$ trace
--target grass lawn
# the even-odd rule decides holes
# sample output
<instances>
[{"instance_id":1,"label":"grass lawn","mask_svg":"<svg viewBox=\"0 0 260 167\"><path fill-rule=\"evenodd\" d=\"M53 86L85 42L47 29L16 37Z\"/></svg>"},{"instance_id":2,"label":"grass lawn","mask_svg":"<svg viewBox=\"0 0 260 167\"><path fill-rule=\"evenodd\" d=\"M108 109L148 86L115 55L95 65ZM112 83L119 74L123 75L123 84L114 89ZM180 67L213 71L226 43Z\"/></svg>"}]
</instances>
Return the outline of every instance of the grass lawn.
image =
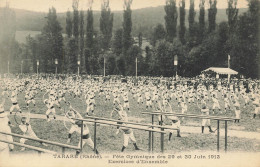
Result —
<instances>
[{"instance_id":1,"label":"grass lawn","mask_svg":"<svg viewBox=\"0 0 260 167\"><path fill-rule=\"evenodd\" d=\"M171 142L167 145L168 134L164 137L165 151L167 153L173 153L185 151L193 151L197 150L212 151L216 151L217 140L215 135L211 134L193 134L185 135L181 138L177 138L174 132ZM31 119L31 125L37 136L42 139L64 143L66 143L68 135L68 131L65 127L63 121L52 121L48 122L42 119ZM123 133L121 132L117 135L115 135L116 130L116 126L97 126L97 147L100 153L120 152L123 142ZM259 140L246 139L244 138L228 137L228 151L235 151L260 152ZM248 106L245 108L241 108L242 113L240 122L239 124L229 123L229 127L245 131L257 131L260 124L259 118L253 120L251 119L253 110L252 106ZM136 99L133 99L131 94L129 94L130 108L131 112L127 114L129 117L141 119L143 123L151 123L151 117L147 115L143 115L142 112L145 111L145 105L137 105ZM96 93L96 102L95 115L99 117L104 117L109 118L113 107L112 99L110 102L106 102L103 94L100 98ZM139 147L143 149L146 153L148 149L148 132L137 130L133 130ZM45 114L47 109L43 102L42 97L45 92L40 92L36 97L36 108L31 104L29 109L32 113L41 114ZM76 99L72 98L67 93L66 99L71 102L72 106L83 115L85 115L86 106L84 100L77 97ZM201 126L201 119L196 119L186 118L182 121L182 125L191 126ZM61 148L55 146L49 145L46 147L36 142L27 140L26 144L61 152ZM154 152L160 153L160 134L155 133ZM26 105L24 99L24 93L18 94L18 104L23 108L23 112L29 112L24 108ZM188 114L200 114L198 107L194 104L188 105ZM11 129L13 133L22 134L14 120L14 116L9 116L11 122L16 126ZM56 115L64 115L64 109L67 110L67 105L62 102L62 109L56 108ZM79 135L75 133L72 136L72 143L70 144L77 146L79 139ZM181 112L175 100L171 101L174 112ZM232 110L225 114L215 114L215 115L232 117L236 116ZM135 151L133 146L130 141L129 144L125 151L130 152ZM224 137L221 135L220 142L220 147L222 151L224 148ZM10 100L6 100L5 110L9 109L11 105ZM93 140L93 126L89 124L90 133ZM90 148L87 145L84 149L84 152L92 152ZM212 121L212 126L214 130L216 127L216 121ZM14 151L20 150L20 147L16 146ZM223 128L225 124L221 123L221 128ZM18 137L13 140L19 141ZM155 117L156 124L158 124L157 119ZM224 104L221 100L220 105ZM242 101L240 106L243 106Z\"/></svg>"}]
</instances>

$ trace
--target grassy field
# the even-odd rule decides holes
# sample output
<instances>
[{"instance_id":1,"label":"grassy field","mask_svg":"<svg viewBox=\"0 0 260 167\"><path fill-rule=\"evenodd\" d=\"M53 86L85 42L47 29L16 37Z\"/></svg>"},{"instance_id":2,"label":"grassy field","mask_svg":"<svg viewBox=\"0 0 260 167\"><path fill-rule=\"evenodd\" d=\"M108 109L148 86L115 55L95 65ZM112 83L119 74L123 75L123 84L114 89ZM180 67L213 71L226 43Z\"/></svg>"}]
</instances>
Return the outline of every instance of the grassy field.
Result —
<instances>
[{"instance_id":1,"label":"grassy field","mask_svg":"<svg viewBox=\"0 0 260 167\"><path fill-rule=\"evenodd\" d=\"M177 138L175 134L173 134L172 141L167 145L168 133L165 137L165 153L172 153L186 151L204 150L205 151L216 151L217 140L215 134L197 134L185 134L182 138ZM58 142L62 143L66 143L68 135L68 131L65 127L63 121L53 121L47 122L46 120L38 119L32 119L31 124L33 129L39 138ZM97 147L100 153L120 152L123 142L123 135L121 131L118 135L115 134L116 127L106 126L97 126ZM228 150L233 151L260 152L260 140L255 140L243 138L229 137L228 140ZM253 110L252 106L248 106L242 109L241 120L239 124L229 123L230 128L239 129L243 131L251 131L256 132L260 124L259 118L253 120L251 119ZM112 101L106 103L104 96L96 95L96 102L95 115L99 117L104 117L109 118L113 105ZM128 117L142 119L144 123L151 123L151 118L148 116L140 113L145 110L145 105L137 105L136 101L131 94L129 99L130 103L130 108L131 112L128 113ZM145 153L148 149L148 132L137 130L134 131L138 146L142 148ZM30 106L30 112L38 114L45 114L47 109L42 100L43 92L39 92L36 98L36 107ZM74 99L67 95L66 98L73 106L77 110L83 115L85 114L86 105L82 97ZM190 119L186 118L182 121L182 125L189 126L194 126L201 127L201 119ZM27 141L26 144L37 146L61 152L61 148L49 145L48 147L42 146L36 142L31 141ZM154 152L160 152L160 134L155 134ZM188 113L201 114L195 104L191 104L188 108ZM14 116L9 116L10 120L16 127L12 127L12 132L15 133L22 134L14 120ZM56 109L56 115L64 115L64 108L66 111L68 106L62 102L62 109ZM25 107L24 95L23 93L18 95L18 102L21 107ZM70 144L77 146L80 136L74 133L72 136L72 143ZM174 112L180 112L181 109L177 107L177 101L172 100L172 104ZM234 117L234 113L231 111L225 114L215 114L217 115ZM135 150L133 146L130 142L128 148L126 148L126 152L131 152ZM224 150L224 138L223 135L220 139L220 148ZM8 110L11 105L10 99L6 101L5 109ZM93 140L93 126L89 124L90 133ZM90 148L86 146L83 152L92 152ZM212 121L213 131L216 127L216 122ZM16 147L14 151L19 151L21 147ZM22 112L28 112L25 108ZM221 128L223 128L225 124L221 124ZM14 138L15 142L20 139ZM206 127L204 131L208 131Z\"/></svg>"}]
</instances>

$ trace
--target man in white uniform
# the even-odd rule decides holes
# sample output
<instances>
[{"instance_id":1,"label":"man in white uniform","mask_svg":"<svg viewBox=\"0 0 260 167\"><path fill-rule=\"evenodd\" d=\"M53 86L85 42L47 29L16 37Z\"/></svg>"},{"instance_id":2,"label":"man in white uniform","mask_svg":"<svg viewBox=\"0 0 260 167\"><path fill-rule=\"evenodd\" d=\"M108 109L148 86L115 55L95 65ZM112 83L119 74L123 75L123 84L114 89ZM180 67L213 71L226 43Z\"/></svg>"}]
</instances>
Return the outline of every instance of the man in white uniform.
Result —
<instances>
[{"instance_id":1,"label":"man in white uniform","mask_svg":"<svg viewBox=\"0 0 260 167\"><path fill-rule=\"evenodd\" d=\"M70 104L70 110L67 114L66 117L69 118L70 123L72 123L72 125L69 131L67 143L69 144L71 141L71 137L74 132L81 134L81 130L82 122L80 121L76 121L71 118L78 118L82 119L82 117L75 109L74 110ZM91 149L94 150L94 144L91 138L90 139L89 129L87 125L85 124L83 124L83 135L82 146L83 148L85 144L88 144ZM80 154L80 151L77 151L76 153L77 155ZM96 150L95 154L99 154L97 150ZM80 147L80 142L79 140L78 147Z\"/></svg>"},{"instance_id":2,"label":"man in white uniform","mask_svg":"<svg viewBox=\"0 0 260 167\"><path fill-rule=\"evenodd\" d=\"M49 99L50 100L47 99L43 101L45 102L44 103L47 107L48 108L46 112L47 122L51 121L50 120L50 116L49 118L50 114L52 114L54 119L56 119L56 111L55 110L53 101Z\"/></svg>"},{"instance_id":3,"label":"man in white uniform","mask_svg":"<svg viewBox=\"0 0 260 167\"><path fill-rule=\"evenodd\" d=\"M17 96L16 92L12 92L11 97L11 99L12 105L10 109L10 113L11 115L14 109L15 109L19 111L21 114L22 112L17 101Z\"/></svg>"},{"instance_id":4,"label":"man in white uniform","mask_svg":"<svg viewBox=\"0 0 260 167\"><path fill-rule=\"evenodd\" d=\"M91 138L89 133L89 129L87 125L85 124L83 124L83 134L82 139L83 137L82 143L82 147L86 146L84 145L87 144L94 152L94 144ZM81 134L81 128L82 124L81 121L75 121L75 125L77 126L72 126L69 132L69 137L67 143L70 143L71 139L71 134L75 132L79 134ZM79 139L78 147L80 147L81 142ZM80 151L77 151L76 153L77 155L80 154ZM99 153L96 148L96 154L100 154Z\"/></svg>"},{"instance_id":5,"label":"man in white uniform","mask_svg":"<svg viewBox=\"0 0 260 167\"><path fill-rule=\"evenodd\" d=\"M208 126L210 134L211 133L215 132L213 130L212 132L210 121L210 119L202 119L202 133L204 133L204 127L207 126ZM202 115L209 116L209 110L206 105L206 103L202 103L201 108Z\"/></svg>"},{"instance_id":6,"label":"man in white uniform","mask_svg":"<svg viewBox=\"0 0 260 167\"><path fill-rule=\"evenodd\" d=\"M255 119L258 114L259 116L260 110L260 102L258 97L256 96L252 98L253 102L253 105L255 109L254 111L253 118Z\"/></svg>"},{"instance_id":7,"label":"man in white uniform","mask_svg":"<svg viewBox=\"0 0 260 167\"><path fill-rule=\"evenodd\" d=\"M125 90L123 95L124 107L124 108L128 110L129 113L130 110L128 97L128 93L127 90Z\"/></svg>"},{"instance_id":8,"label":"man in white uniform","mask_svg":"<svg viewBox=\"0 0 260 167\"><path fill-rule=\"evenodd\" d=\"M119 132L119 130L120 128L123 132L124 142L123 146L121 150L122 153L128 145L129 139L129 137L132 141L135 148L135 150L140 150L137 146L135 136L134 138L133 130L130 128L123 127L119 128L119 126L117 126L117 130L116 134L120 133ZM124 111L122 106L119 106L115 108L111 113L111 118L112 116L114 111L116 111L120 121L124 121L126 122L128 121L128 117L126 111ZM127 125L124 123L118 122L118 124Z\"/></svg>"},{"instance_id":9,"label":"man in white uniform","mask_svg":"<svg viewBox=\"0 0 260 167\"><path fill-rule=\"evenodd\" d=\"M23 132L24 136L30 137L32 138L39 139L36 135L31 126L29 122L26 117L22 117L21 122L22 122L19 126L20 130ZM24 144L28 139L22 138L20 139L20 143ZM47 146L45 143L40 142L42 145ZM24 146L21 150L22 151L26 150L25 149Z\"/></svg>"},{"instance_id":10,"label":"man in white uniform","mask_svg":"<svg viewBox=\"0 0 260 167\"><path fill-rule=\"evenodd\" d=\"M6 114L4 110L5 99L0 105L0 131L4 132L11 133L11 130L9 126L10 124L10 122L7 116L7 112ZM0 155L9 155L9 148L11 152L14 148L15 147L11 144L9 144L2 142L0 142ZM8 135L0 134L0 139L11 142L13 142L13 140L12 136Z\"/></svg>"}]
</instances>

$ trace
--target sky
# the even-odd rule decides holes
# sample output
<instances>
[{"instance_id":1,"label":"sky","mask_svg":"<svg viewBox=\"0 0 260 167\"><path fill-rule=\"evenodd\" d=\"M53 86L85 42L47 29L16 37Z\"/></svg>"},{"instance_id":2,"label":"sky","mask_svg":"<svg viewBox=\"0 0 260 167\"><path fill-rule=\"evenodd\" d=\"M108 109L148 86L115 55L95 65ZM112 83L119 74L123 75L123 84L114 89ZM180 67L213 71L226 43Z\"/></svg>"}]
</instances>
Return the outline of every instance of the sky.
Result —
<instances>
[{"instance_id":1,"label":"sky","mask_svg":"<svg viewBox=\"0 0 260 167\"><path fill-rule=\"evenodd\" d=\"M68 9L72 11L72 0L5 0L0 0L0 7L1 7L5 6L6 2L7 1L9 1L9 6L12 8L22 9L41 12L48 12L48 9L53 6L55 7L58 13L67 11ZM161 6L165 5L165 0L133 0L132 4L131 9L138 9L142 8L151 7ZM123 4L124 0L110 0L110 6L113 12L114 11L118 11L123 10ZM90 0L79 0L79 9L83 9L84 10L88 9L88 1ZM92 0L94 1L92 7L93 10L100 10L101 6L101 4L103 0ZM227 0L218 0L217 7L218 8L227 8ZM237 7L240 8L247 8L247 4L248 4L246 0L238 0L238 4ZM200 0L195 0L195 8L199 8L199 4ZM191 0L186 0L186 7L188 10L189 6L189 1ZM206 0L206 9L208 5L208 0Z\"/></svg>"}]
</instances>

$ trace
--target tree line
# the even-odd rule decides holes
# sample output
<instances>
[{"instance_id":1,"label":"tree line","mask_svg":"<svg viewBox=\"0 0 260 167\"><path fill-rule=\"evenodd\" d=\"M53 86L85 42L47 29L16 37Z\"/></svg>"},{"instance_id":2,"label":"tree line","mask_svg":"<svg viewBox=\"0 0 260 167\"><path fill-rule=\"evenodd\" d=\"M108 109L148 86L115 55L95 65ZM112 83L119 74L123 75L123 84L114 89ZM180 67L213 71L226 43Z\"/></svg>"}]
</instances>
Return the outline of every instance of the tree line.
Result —
<instances>
[{"instance_id":1,"label":"tree line","mask_svg":"<svg viewBox=\"0 0 260 167\"><path fill-rule=\"evenodd\" d=\"M138 75L163 76L170 77L174 75L177 69L178 74L182 76L192 77L198 75L203 70L209 67L228 67L228 55L230 55L231 68L248 77L254 78L259 77L258 22L259 2L256 0L248 0L248 12L238 16L237 0L228 0L228 7L226 10L228 21L216 24L217 4L217 0L200 0L198 14L195 10L195 4L194 0L189 0L190 4L188 13L185 12L186 0L167 0L164 7L165 13L165 24L158 24L146 40L149 40L151 45L143 47L143 35L145 32L140 31L138 37L134 40L132 33L132 27L135 23L132 22L132 9L131 11L132 0L124 0L124 6L122 27L113 32L113 23L114 15L110 8L109 0L103 0L101 7L101 15L99 20L94 20L92 6L93 1L89 0L89 4L87 12L79 11L79 0L72 0L72 7L73 11L67 11L66 18L66 36L62 35L62 28L57 19L56 8L50 8L47 16L45 17L46 23L40 35L33 38L28 35L26 44L19 44L12 38L15 31L15 25L10 24L15 22L15 16L10 8L6 8L1 13L1 22L6 21L5 15L9 16L9 23L2 27L1 32L11 32L9 33L1 33L1 43L0 47L1 51L1 72L7 72L7 61L12 65L9 67L11 72L30 72L36 72L37 64L37 59L40 63L39 68L39 72L54 73L56 65L59 73L76 73L79 66L81 74L103 75L105 66L107 75L135 75L136 65L136 58L138 61ZM93 28L94 21L99 21L100 25L99 30ZM177 68L173 65L175 55L178 55L178 64ZM185 25L186 21L185 19L188 14L188 25ZM205 10L206 2L209 8ZM54 64L56 59L59 64ZM208 16L206 16L206 10L208 10ZM194 18L198 15L198 21Z\"/></svg>"}]
</instances>

